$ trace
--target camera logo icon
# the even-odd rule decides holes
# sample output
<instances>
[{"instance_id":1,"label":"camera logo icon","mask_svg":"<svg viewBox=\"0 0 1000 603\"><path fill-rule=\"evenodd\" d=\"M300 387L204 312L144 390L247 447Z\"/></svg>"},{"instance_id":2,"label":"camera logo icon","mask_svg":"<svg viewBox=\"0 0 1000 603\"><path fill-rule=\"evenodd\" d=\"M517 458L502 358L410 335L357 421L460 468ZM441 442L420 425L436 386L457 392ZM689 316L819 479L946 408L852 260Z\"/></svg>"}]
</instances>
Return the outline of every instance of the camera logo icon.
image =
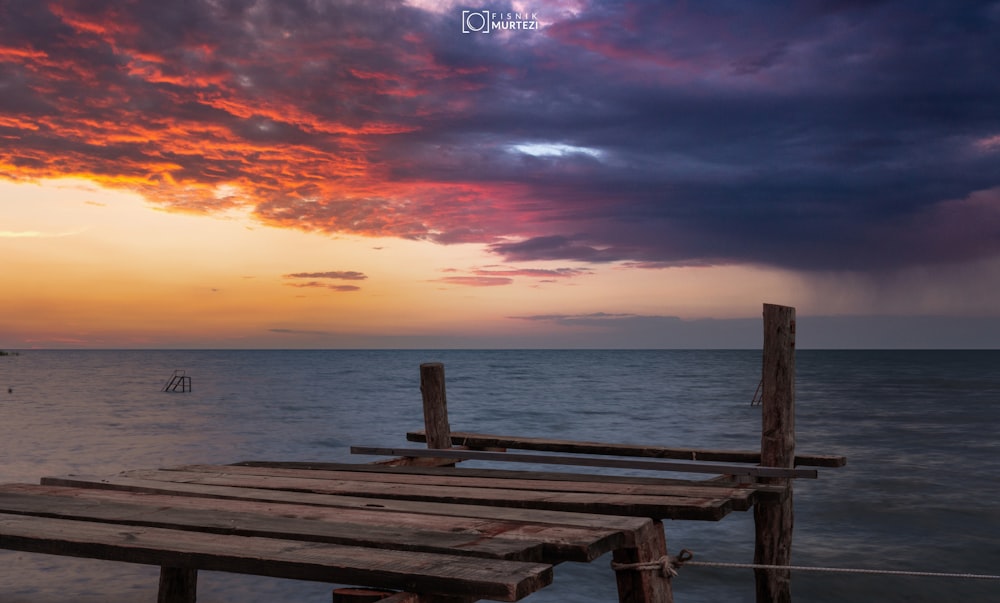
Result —
<instances>
[{"instance_id":1,"label":"camera logo icon","mask_svg":"<svg viewBox=\"0 0 1000 603\"><path fill-rule=\"evenodd\" d=\"M478 11L462 10L462 34L477 33L482 33L487 34L491 33L490 11L486 10Z\"/></svg>"}]
</instances>

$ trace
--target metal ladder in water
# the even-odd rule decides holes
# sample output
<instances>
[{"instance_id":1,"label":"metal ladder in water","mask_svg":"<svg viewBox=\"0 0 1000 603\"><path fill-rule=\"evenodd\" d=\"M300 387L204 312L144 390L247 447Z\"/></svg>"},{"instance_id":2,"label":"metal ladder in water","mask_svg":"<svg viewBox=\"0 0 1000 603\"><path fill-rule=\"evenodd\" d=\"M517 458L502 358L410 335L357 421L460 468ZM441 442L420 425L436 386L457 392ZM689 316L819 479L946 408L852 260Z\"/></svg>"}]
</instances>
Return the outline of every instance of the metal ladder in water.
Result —
<instances>
[{"instance_id":1,"label":"metal ladder in water","mask_svg":"<svg viewBox=\"0 0 1000 603\"><path fill-rule=\"evenodd\" d=\"M175 370L171 378L160 391L167 392L189 392L192 390L191 383L191 377L185 375L185 370Z\"/></svg>"}]
</instances>

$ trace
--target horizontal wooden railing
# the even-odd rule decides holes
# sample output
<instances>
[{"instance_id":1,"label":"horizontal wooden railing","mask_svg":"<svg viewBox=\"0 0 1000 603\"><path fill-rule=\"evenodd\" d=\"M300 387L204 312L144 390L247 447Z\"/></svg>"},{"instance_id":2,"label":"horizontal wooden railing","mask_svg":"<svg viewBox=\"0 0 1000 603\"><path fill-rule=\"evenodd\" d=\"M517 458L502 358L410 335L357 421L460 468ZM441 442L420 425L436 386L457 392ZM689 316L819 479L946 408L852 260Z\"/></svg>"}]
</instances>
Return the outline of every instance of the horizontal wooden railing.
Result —
<instances>
[{"instance_id":1,"label":"horizontal wooden railing","mask_svg":"<svg viewBox=\"0 0 1000 603\"><path fill-rule=\"evenodd\" d=\"M499 435L454 431L450 433L452 444L474 450L501 449L529 450L558 453L603 455L671 459L677 460L759 464L761 456L759 451L744 451L686 448L579 441ZM846 457L837 455L800 455L795 455L795 465L813 467L843 467L846 463ZM426 442L425 430L407 432L407 440L417 442Z\"/></svg>"},{"instance_id":2,"label":"horizontal wooden railing","mask_svg":"<svg viewBox=\"0 0 1000 603\"><path fill-rule=\"evenodd\" d=\"M818 472L814 469L800 469L756 466L747 464L618 459L613 458L555 455L538 455L502 452L447 449L428 449L363 446L351 446L351 454L358 454L415 458L437 458L461 460L478 460L612 468L629 469L758 477L803 478L818 478Z\"/></svg>"}]
</instances>

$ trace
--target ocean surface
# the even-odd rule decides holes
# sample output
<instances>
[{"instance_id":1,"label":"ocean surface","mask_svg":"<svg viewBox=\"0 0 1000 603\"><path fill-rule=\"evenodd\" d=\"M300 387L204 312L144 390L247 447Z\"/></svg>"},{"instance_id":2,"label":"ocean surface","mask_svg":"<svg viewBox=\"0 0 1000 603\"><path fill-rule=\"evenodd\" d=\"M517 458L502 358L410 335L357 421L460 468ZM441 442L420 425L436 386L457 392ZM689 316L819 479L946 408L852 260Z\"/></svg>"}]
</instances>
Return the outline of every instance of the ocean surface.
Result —
<instances>
[{"instance_id":1,"label":"ocean surface","mask_svg":"<svg viewBox=\"0 0 1000 603\"><path fill-rule=\"evenodd\" d=\"M761 411L749 405L761 374L759 351L26 351L0 358L0 482L37 482L42 475L111 474L124 470L187 463L226 463L248 460L368 461L348 454L350 444L404 445L406 430L422 428L419 363L445 362L450 422L454 430L674 446L758 449ZM796 481L793 562L798 565L989 574L1000 574L1000 351L801 351L797 355L797 451L847 455L847 467L820 470L820 479ZM158 569L146 566L0 551L0 603L22 603L155 601ZM1000 581L795 572L791 591L796 602L948 601L1000 601ZM665 522L669 550L690 549L700 561L752 562L753 524L751 513L734 512L719 522ZM331 585L200 572L200 603L329 602ZM530 602L593 603L618 600L608 557L589 564L566 563L556 568L554 585L526 599ZM752 602L755 595L752 570L685 567L673 583L677 603ZM184 369L194 385L191 393L164 393L159 390L175 369Z\"/></svg>"}]
</instances>

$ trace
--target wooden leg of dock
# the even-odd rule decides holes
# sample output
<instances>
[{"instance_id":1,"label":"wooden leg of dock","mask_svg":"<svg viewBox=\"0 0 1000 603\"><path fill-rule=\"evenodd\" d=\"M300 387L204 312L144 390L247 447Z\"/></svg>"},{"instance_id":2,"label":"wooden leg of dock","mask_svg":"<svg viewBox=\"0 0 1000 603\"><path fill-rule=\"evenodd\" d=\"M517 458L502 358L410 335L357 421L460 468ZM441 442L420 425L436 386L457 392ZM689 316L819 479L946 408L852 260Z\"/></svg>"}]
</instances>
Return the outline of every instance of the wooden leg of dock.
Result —
<instances>
[{"instance_id":1,"label":"wooden leg of dock","mask_svg":"<svg viewBox=\"0 0 1000 603\"><path fill-rule=\"evenodd\" d=\"M391 591L357 588L336 588L332 594L332 603L378 603L399 593Z\"/></svg>"},{"instance_id":2,"label":"wooden leg of dock","mask_svg":"<svg viewBox=\"0 0 1000 603\"><path fill-rule=\"evenodd\" d=\"M361 588L338 588L333 591L332 603L473 603L478 599L470 598L450 597L435 595L424 595L406 592L399 592Z\"/></svg>"},{"instance_id":3,"label":"wooden leg of dock","mask_svg":"<svg viewBox=\"0 0 1000 603\"><path fill-rule=\"evenodd\" d=\"M618 569L616 575L620 603L673 603L672 587L670 577L658 569ZM666 543L662 522L655 519L646 529L636 535L636 547L619 549L613 552L613 559L616 564L655 563L667 556Z\"/></svg>"},{"instance_id":4,"label":"wooden leg of dock","mask_svg":"<svg viewBox=\"0 0 1000 603\"><path fill-rule=\"evenodd\" d=\"M795 309L791 307L764 304L764 341L762 375L762 415L761 466L792 468L795 464L795 338L796 327ZM756 538L754 562L758 564L785 566L790 565L794 517L791 479L784 478L761 478L760 482L787 487L787 495L776 501L760 501L754 505L755 532ZM755 573L757 603L791 603L791 575L789 570L769 570L757 569Z\"/></svg>"},{"instance_id":5,"label":"wooden leg of dock","mask_svg":"<svg viewBox=\"0 0 1000 603\"><path fill-rule=\"evenodd\" d=\"M158 596L158 603L196 603L197 589L197 569L191 569L168 567L161 567Z\"/></svg>"}]
</instances>

